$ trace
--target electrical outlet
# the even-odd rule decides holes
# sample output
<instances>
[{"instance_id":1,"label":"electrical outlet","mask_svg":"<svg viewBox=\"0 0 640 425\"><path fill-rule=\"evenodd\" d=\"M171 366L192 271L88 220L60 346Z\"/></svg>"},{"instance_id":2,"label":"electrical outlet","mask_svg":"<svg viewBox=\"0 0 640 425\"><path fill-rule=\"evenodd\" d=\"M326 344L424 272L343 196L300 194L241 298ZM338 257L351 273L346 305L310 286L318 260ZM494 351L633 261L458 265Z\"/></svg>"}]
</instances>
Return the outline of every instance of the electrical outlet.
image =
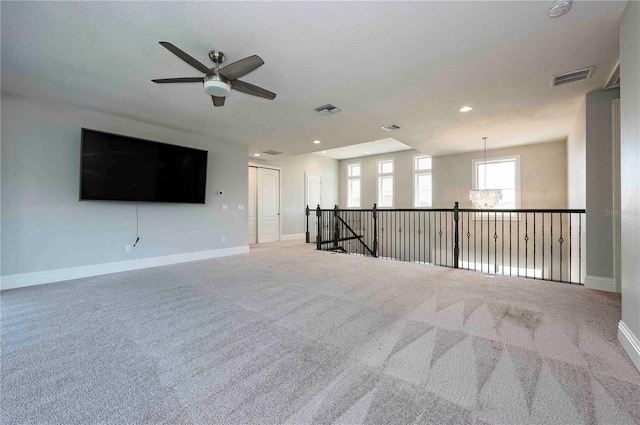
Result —
<instances>
[{"instance_id":1,"label":"electrical outlet","mask_svg":"<svg viewBox=\"0 0 640 425\"><path fill-rule=\"evenodd\" d=\"M228 206L227 204L223 204L222 207L223 210L228 210Z\"/></svg>"},{"instance_id":2,"label":"electrical outlet","mask_svg":"<svg viewBox=\"0 0 640 425\"><path fill-rule=\"evenodd\" d=\"M226 242L226 239L223 235L221 238L221 242Z\"/></svg>"},{"instance_id":3,"label":"electrical outlet","mask_svg":"<svg viewBox=\"0 0 640 425\"><path fill-rule=\"evenodd\" d=\"M242 204L238 204L238 210L244 210L245 208L246 207Z\"/></svg>"},{"instance_id":4,"label":"electrical outlet","mask_svg":"<svg viewBox=\"0 0 640 425\"><path fill-rule=\"evenodd\" d=\"M126 253L130 253L132 248L131 245L126 245L125 247L125 251Z\"/></svg>"}]
</instances>

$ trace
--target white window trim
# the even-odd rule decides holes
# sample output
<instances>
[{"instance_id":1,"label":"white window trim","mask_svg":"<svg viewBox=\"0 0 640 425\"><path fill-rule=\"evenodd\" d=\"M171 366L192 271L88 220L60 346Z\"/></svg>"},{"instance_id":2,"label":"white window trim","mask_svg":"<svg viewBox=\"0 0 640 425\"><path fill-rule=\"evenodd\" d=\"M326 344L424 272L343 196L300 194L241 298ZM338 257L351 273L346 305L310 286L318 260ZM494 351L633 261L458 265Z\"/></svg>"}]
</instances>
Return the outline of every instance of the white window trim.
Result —
<instances>
[{"instance_id":1,"label":"white window trim","mask_svg":"<svg viewBox=\"0 0 640 425\"><path fill-rule=\"evenodd\" d=\"M429 158L434 159L429 155L413 155L413 178L412 203L414 209L433 209L433 172L432 174L433 166L432 162L432 169L417 170L417 158ZM432 196L432 205L429 207L417 206L416 203L417 181L417 175L430 174L432 178L432 186L431 190Z\"/></svg>"},{"instance_id":2,"label":"white window trim","mask_svg":"<svg viewBox=\"0 0 640 425\"><path fill-rule=\"evenodd\" d=\"M395 171L396 170L394 158L387 158L385 159L381 159L377 161L377 165L376 192L376 202L377 208L386 209L393 209L395 205L396 190L396 186ZM393 181L393 189L392 202L390 206L380 206L380 177L392 177ZM380 164L384 162L392 162L393 166L393 172L389 173L380 173Z\"/></svg>"},{"instance_id":3,"label":"white window trim","mask_svg":"<svg viewBox=\"0 0 640 425\"><path fill-rule=\"evenodd\" d=\"M520 154L515 154L513 155L508 155L488 157L486 159L486 163L495 162L506 161L515 159L515 181L516 201L516 205L514 209L521 209L521 158ZM472 189L477 190L477 165L485 163L485 157L472 159ZM504 220L519 221L518 216L521 214L513 213L504 217ZM478 213L473 215L474 220L477 219L483 219L494 218ZM500 215L497 215L497 219L501 220Z\"/></svg>"},{"instance_id":4,"label":"white window trim","mask_svg":"<svg viewBox=\"0 0 640 425\"><path fill-rule=\"evenodd\" d=\"M346 164L346 184L347 188L346 189L347 197L346 202L347 200L347 209L351 208L358 209L362 207L362 177L363 171L361 162L352 162ZM350 194L350 180L360 180L360 204L356 206L349 206ZM350 167L354 165L360 165L360 175L356 177L350 177L349 172Z\"/></svg>"}]
</instances>

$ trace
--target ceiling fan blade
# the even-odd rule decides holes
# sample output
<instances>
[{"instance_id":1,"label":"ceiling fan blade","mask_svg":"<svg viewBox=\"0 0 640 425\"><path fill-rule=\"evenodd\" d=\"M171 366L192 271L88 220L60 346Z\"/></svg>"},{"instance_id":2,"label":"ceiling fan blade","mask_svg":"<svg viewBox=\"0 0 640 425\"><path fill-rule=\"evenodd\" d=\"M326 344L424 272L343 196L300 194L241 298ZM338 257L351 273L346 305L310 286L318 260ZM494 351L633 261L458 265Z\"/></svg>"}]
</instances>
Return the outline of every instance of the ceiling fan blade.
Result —
<instances>
[{"instance_id":1,"label":"ceiling fan blade","mask_svg":"<svg viewBox=\"0 0 640 425\"><path fill-rule=\"evenodd\" d=\"M250 95L261 97L266 99L273 100L276 96L276 94L267 90L249 83L239 80L235 80L231 82L232 89L234 89Z\"/></svg>"},{"instance_id":2,"label":"ceiling fan blade","mask_svg":"<svg viewBox=\"0 0 640 425\"><path fill-rule=\"evenodd\" d=\"M212 97L214 106L217 107L223 106L225 102L226 97L210 96Z\"/></svg>"},{"instance_id":3,"label":"ceiling fan blade","mask_svg":"<svg viewBox=\"0 0 640 425\"><path fill-rule=\"evenodd\" d=\"M208 68L204 65L186 53L175 46L168 42L161 41L160 44L167 49L173 53L181 59L193 67L206 74L210 72Z\"/></svg>"},{"instance_id":4,"label":"ceiling fan blade","mask_svg":"<svg viewBox=\"0 0 640 425\"><path fill-rule=\"evenodd\" d=\"M187 83L198 82L202 83L203 81L203 77L185 77L183 78L178 78L158 79L152 80L152 82L159 83Z\"/></svg>"},{"instance_id":5,"label":"ceiling fan blade","mask_svg":"<svg viewBox=\"0 0 640 425\"><path fill-rule=\"evenodd\" d=\"M229 80L234 80L243 76L263 65L264 61L257 55L251 56L230 64L219 70L219 72L225 77Z\"/></svg>"}]
</instances>

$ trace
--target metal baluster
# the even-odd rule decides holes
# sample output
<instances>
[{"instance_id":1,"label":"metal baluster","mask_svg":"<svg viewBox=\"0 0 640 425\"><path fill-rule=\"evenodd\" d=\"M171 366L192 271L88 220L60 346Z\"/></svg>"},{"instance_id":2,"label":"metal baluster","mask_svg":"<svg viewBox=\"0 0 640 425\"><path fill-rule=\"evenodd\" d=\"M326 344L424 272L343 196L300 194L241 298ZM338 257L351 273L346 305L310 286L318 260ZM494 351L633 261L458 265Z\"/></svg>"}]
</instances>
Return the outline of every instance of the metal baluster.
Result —
<instances>
[{"instance_id":1,"label":"metal baluster","mask_svg":"<svg viewBox=\"0 0 640 425\"><path fill-rule=\"evenodd\" d=\"M581 273L581 227L582 217L582 213L580 213L579 216L579 282L582 286Z\"/></svg>"},{"instance_id":2,"label":"metal baluster","mask_svg":"<svg viewBox=\"0 0 640 425\"><path fill-rule=\"evenodd\" d=\"M450 232L449 225L449 214L446 210L444 213L444 265L448 267L449 267L449 230Z\"/></svg>"},{"instance_id":3,"label":"metal baluster","mask_svg":"<svg viewBox=\"0 0 640 425\"><path fill-rule=\"evenodd\" d=\"M545 269L544 265L545 253L545 226L544 222L545 214L544 212L542 215L542 278L544 281L544 275Z\"/></svg>"},{"instance_id":4,"label":"metal baluster","mask_svg":"<svg viewBox=\"0 0 640 425\"><path fill-rule=\"evenodd\" d=\"M525 213L525 239L524 237L525 243L525 277L528 277L528 239L529 241L528 232L528 213Z\"/></svg>"},{"instance_id":5,"label":"metal baluster","mask_svg":"<svg viewBox=\"0 0 640 425\"><path fill-rule=\"evenodd\" d=\"M410 233L413 235L413 261L415 264L416 260L416 213L417 212L413 211L413 232ZM418 241L418 247L420 247L420 241ZM418 238L420 235L420 233L418 233ZM420 221L418 221L419 225Z\"/></svg>"},{"instance_id":6,"label":"metal baluster","mask_svg":"<svg viewBox=\"0 0 640 425\"><path fill-rule=\"evenodd\" d=\"M519 262L520 258L519 254L520 244L520 216L518 211L517 215L518 219L517 226L517 276L520 277L520 273Z\"/></svg>"},{"instance_id":7,"label":"metal baluster","mask_svg":"<svg viewBox=\"0 0 640 425\"><path fill-rule=\"evenodd\" d=\"M569 212L569 282L573 283L572 278L572 224L573 214Z\"/></svg>"},{"instance_id":8,"label":"metal baluster","mask_svg":"<svg viewBox=\"0 0 640 425\"><path fill-rule=\"evenodd\" d=\"M559 252L560 257L559 258L560 262L559 266L560 272L560 282L562 282L562 272L563 252L563 245L564 241L563 236L563 221L562 217L563 217L562 213L560 213L560 237L558 241L560 244L560 254Z\"/></svg>"},{"instance_id":9,"label":"metal baluster","mask_svg":"<svg viewBox=\"0 0 640 425\"><path fill-rule=\"evenodd\" d=\"M551 263L550 274L550 279L552 280L554 279L553 274L553 213L551 213L550 216L550 259Z\"/></svg>"},{"instance_id":10,"label":"metal baluster","mask_svg":"<svg viewBox=\"0 0 640 425\"><path fill-rule=\"evenodd\" d=\"M502 267L501 275L504 275L504 267L505 269L504 260L504 242L505 238L504 233L504 211L502 211L501 214L501 228L502 226L501 233L502 237L501 241L502 245L501 250L501 269Z\"/></svg>"},{"instance_id":11,"label":"metal baluster","mask_svg":"<svg viewBox=\"0 0 640 425\"><path fill-rule=\"evenodd\" d=\"M481 238L480 243L481 241L481 246L480 255L481 253L480 271L483 271L483 233L484 235L483 226L483 213L480 213L480 217L481 231L480 229ZM477 269L477 264L476 266L476 271Z\"/></svg>"},{"instance_id":12,"label":"metal baluster","mask_svg":"<svg viewBox=\"0 0 640 425\"><path fill-rule=\"evenodd\" d=\"M470 268L470 235L471 237L470 228L470 217L472 213L468 212L467 213L467 237L468 241L467 248L467 270L471 269ZM474 253L475 251L475 232L474 234ZM475 221L474 219L474 223L475 225Z\"/></svg>"},{"instance_id":13,"label":"metal baluster","mask_svg":"<svg viewBox=\"0 0 640 425\"><path fill-rule=\"evenodd\" d=\"M428 213L428 221L429 247L429 251L428 256L429 262L431 265L432 254L432 250L431 245L432 241L431 234L431 217L432 213L430 210Z\"/></svg>"},{"instance_id":14,"label":"metal baluster","mask_svg":"<svg viewBox=\"0 0 640 425\"><path fill-rule=\"evenodd\" d=\"M461 263L464 264L464 242L463 244L464 238L464 213L460 213L462 214L462 219L460 220L461 224L461 233L463 234L463 238L461 240L460 253L461 251Z\"/></svg>"},{"instance_id":15,"label":"metal baluster","mask_svg":"<svg viewBox=\"0 0 640 425\"><path fill-rule=\"evenodd\" d=\"M442 265L442 240L442 211L439 211L439 248L438 252L440 259L440 264L438 265Z\"/></svg>"},{"instance_id":16,"label":"metal baluster","mask_svg":"<svg viewBox=\"0 0 640 425\"><path fill-rule=\"evenodd\" d=\"M477 271L477 235L477 231L478 213L474 212L474 219L475 217L474 224L474 270Z\"/></svg>"},{"instance_id":17,"label":"metal baluster","mask_svg":"<svg viewBox=\"0 0 640 425\"><path fill-rule=\"evenodd\" d=\"M494 274L497 274L497 237L498 239L497 230L497 212L494 212L494 263Z\"/></svg>"},{"instance_id":18,"label":"metal baluster","mask_svg":"<svg viewBox=\"0 0 640 425\"><path fill-rule=\"evenodd\" d=\"M533 216L533 241L534 239L533 246L533 270L534 275L533 278L536 279L536 267L535 269L536 263L536 214L534 211Z\"/></svg>"},{"instance_id":19,"label":"metal baluster","mask_svg":"<svg viewBox=\"0 0 640 425\"><path fill-rule=\"evenodd\" d=\"M513 213L509 213L509 271L509 275L512 276L512 223Z\"/></svg>"}]
</instances>

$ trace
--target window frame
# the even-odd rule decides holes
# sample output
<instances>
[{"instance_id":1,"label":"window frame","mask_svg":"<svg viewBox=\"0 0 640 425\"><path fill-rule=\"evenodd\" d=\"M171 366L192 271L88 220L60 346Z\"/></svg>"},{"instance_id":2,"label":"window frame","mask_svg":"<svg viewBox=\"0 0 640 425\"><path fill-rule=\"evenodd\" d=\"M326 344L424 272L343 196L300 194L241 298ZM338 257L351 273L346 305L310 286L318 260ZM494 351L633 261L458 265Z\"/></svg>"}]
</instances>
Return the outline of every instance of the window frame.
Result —
<instances>
[{"instance_id":1,"label":"window frame","mask_svg":"<svg viewBox=\"0 0 640 425\"><path fill-rule=\"evenodd\" d=\"M413 155L413 183L412 200L413 208L422 209L433 209L433 158L429 155ZM417 181L419 175L430 175L432 180L431 189L430 187L431 197L431 206L418 206L417 204L418 186ZM418 160L424 158L428 158L432 159L431 168L428 169L418 170L417 166L418 164Z\"/></svg>"},{"instance_id":2,"label":"window frame","mask_svg":"<svg viewBox=\"0 0 640 425\"><path fill-rule=\"evenodd\" d=\"M347 196L347 208L361 208L362 204L362 162L352 162L346 164L346 176L347 192L346 190ZM351 197L351 181L355 181L353 180L358 180L360 184L360 197L358 205L350 205ZM359 176L350 176L350 168L356 165L360 167L360 172Z\"/></svg>"},{"instance_id":3,"label":"window frame","mask_svg":"<svg viewBox=\"0 0 640 425\"><path fill-rule=\"evenodd\" d=\"M394 158L385 158L377 161L377 171L376 188L376 192L377 208L389 209L393 209L395 205L395 196L396 192L395 187L396 180L395 179L395 170L396 170ZM392 184L391 205L385 206L381 206L380 198L381 194L381 179L384 178L389 178L389 176L392 180ZM381 173L381 164L386 162L391 162L393 171L390 173Z\"/></svg>"},{"instance_id":4,"label":"window frame","mask_svg":"<svg viewBox=\"0 0 640 425\"><path fill-rule=\"evenodd\" d=\"M515 161L515 189L515 204L514 208L504 208L507 209L521 209L521 158L520 154L515 154L511 155L507 155L487 157L485 162L485 157L472 159L472 189L477 191L478 185L478 165L502 162ZM518 221L520 213L509 213L503 218L506 220ZM477 213L473 215L474 219L489 219L489 213ZM502 214L496 218L498 219L502 219Z\"/></svg>"}]
</instances>

